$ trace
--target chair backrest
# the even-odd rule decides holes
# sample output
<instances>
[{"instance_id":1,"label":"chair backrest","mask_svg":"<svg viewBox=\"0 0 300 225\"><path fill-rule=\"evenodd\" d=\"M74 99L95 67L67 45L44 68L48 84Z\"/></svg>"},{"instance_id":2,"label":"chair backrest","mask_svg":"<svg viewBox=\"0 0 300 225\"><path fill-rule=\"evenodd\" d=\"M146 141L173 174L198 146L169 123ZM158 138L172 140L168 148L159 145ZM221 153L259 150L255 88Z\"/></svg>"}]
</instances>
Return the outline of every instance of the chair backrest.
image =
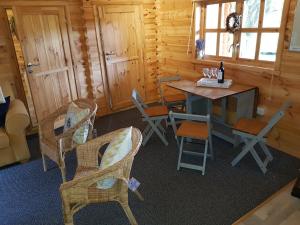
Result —
<instances>
[{"instance_id":1,"label":"chair backrest","mask_svg":"<svg viewBox=\"0 0 300 225\"><path fill-rule=\"evenodd\" d=\"M290 100L286 100L279 109L271 118L268 122L268 123L260 132L257 136L262 137L263 137L276 125L285 114L286 110L292 106L292 102Z\"/></svg>"},{"instance_id":2,"label":"chair backrest","mask_svg":"<svg viewBox=\"0 0 300 225\"><path fill-rule=\"evenodd\" d=\"M144 117L147 117L147 115L144 110L145 109L149 107L143 102L143 101L138 92L134 89L133 88L132 95L132 100L134 104L135 104L137 108Z\"/></svg>"},{"instance_id":3,"label":"chair backrest","mask_svg":"<svg viewBox=\"0 0 300 225\"><path fill-rule=\"evenodd\" d=\"M175 113L171 111L169 113L169 117L171 121L172 127L176 138L177 140L176 132L177 134L177 128L175 119L182 120L196 121L201 122L206 122L208 127L209 137L211 134L211 133L210 114L204 115L187 114L185 113Z\"/></svg>"},{"instance_id":4,"label":"chair backrest","mask_svg":"<svg viewBox=\"0 0 300 225\"><path fill-rule=\"evenodd\" d=\"M181 76L177 74L178 75L173 76L161 77L158 78L159 89L161 101L164 105L164 90L163 83L165 83L173 81L177 81L181 80Z\"/></svg>"}]
</instances>

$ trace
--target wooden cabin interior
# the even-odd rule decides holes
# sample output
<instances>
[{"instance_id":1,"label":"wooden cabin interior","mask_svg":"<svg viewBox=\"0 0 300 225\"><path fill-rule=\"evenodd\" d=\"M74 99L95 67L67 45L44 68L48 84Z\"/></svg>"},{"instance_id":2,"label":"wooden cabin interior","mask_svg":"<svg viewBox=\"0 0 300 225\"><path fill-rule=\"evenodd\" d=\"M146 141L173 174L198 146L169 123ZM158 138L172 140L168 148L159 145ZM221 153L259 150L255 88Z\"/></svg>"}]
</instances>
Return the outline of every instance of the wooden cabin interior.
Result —
<instances>
[{"instance_id":1,"label":"wooden cabin interior","mask_svg":"<svg viewBox=\"0 0 300 225\"><path fill-rule=\"evenodd\" d=\"M289 225L300 224L300 199L289 196L296 179L299 175L300 159L300 72L300 1L296 0L67 0L0 0L0 84L4 97L10 96L10 108L19 100L24 104L27 123L22 132L18 131L17 124L25 124L23 116L16 119L8 112L0 133L7 136L0 143L0 153L13 154L0 161L0 189L4 192L2 202L12 202L14 191L6 191L13 180L29 174L36 168L42 170L33 177L38 180L39 174L46 183L53 182L52 197L45 197L44 208L19 212L18 205L31 208L32 200L23 206L19 200L0 214L5 224L126 224L226 224L282 224ZM141 181L140 193L144 198L141 204L135 196L129 195L129 205L134 215L133 220L127 211L109 211L120 206L113 205L106 208L89 209L82 215L72 217L81 207L79 203L74 212L67 207L67 198L76 192L64 192L69 182L74 183L75 178L68 176L68 160L66 155L66 165L61 158L47 172L43 171L40 146L43 141L41 124L63 107L78 99L86 99L97 105L95 124L89 131L95 139L107 132L130 126L138 127L142 131L148 122L150 133L142 132L144 141L136 158L137 170L134 163L132 168L134 176ZM234 167L230 163L240 151L221 154L222 145L231 149L237 149L235 144L224 143L212 133L215 156L213 160L207 159L205 174L191 169L176 170L178 151L172 128L168 113L163 117L140 114L131 98L134 89L149 107L167 107L162 98L181 95L191 99L198 95L203 96L199 101L192 100L180 109L175 105L167 110L177 110L186 114L201 114L206 96L197 92L196 82L205 75L205 71L217 68L216 73L208 75L207 79L214 75L216 82L222 72L220 62L224 62L225 80L232 80L232 88L239 84L246 88L235 93L243 93L252 89L253 97L236 98L233 93L211 99L211 115L221 116L230 129L236 129L243 114L263 125L270 124L271 118L285 101L291 104L282 117L267 134L256 133L246 137L245 146L254 140L264 140L274 154L274 159L263 174L257 164L251 149L244 163L253 167L243 168L244 159ZM203 187L212 196L223 192L224 179L221 172L212 172L214 165L220 171L225 170L229 177L236 177L241 188L237 193L236 201L206 207L219 209L210 214L210 210L199 211L182 200L183 214L180 216L180 203L176 210L170 205L179 193L184 200L187 189L172 192L178 182L185 182L184 178L189 176L183 188L198 184L199 190L190 189L192 195L197 196ZM159 161L168 158L168 152L172 152L175 161L169 162L175 173L161 172L173 184L168 184L168 194L159 197L161 178L147 176L148 171L159 173L167 163L160 166ZM193 90L160 82L161 79L179 75L181 80L170 83L185 81L195 86ZM29 153L8 153L16 142L28 145ZM250 197L246 197L248 188L242 189L244 181L253 191L259 186L253 182L262 182L252 203ZM161 155L149 170L147 166L151 151ZM18 189L18 194L33 199L48 193L35 191L28 195ZM59 116L51 130L65 124L65 117ZM65 157L62 151L64 144L58 142L53 145L60 149L60 157ZM60 170L66 167L67 174L62 185ZM57 209L48 214L46 208L50 208L53 200ZM205 90L227 90L219 87L201 87ZM250 107L247 113L238 113L240 107ZM221 216L213 213L224 213L227 208L232 208L227 215ZM224 189L236 189L234 181ZM23 136L27 139L13 141L15 136ZM12 129L6 123L11 118L14 124ZM221 185L212 188L214 179ZM29 191L34 180L25 185ZM35 187L48 190L43 184ZM159 140L161 134L168 144ZM88 120L94 124L93 114ZM225 166L217 164L227 160ZM160 122L166 131L160 130ZM239 210L240 204L246 205Z\"/></svg>"}]
</instances>

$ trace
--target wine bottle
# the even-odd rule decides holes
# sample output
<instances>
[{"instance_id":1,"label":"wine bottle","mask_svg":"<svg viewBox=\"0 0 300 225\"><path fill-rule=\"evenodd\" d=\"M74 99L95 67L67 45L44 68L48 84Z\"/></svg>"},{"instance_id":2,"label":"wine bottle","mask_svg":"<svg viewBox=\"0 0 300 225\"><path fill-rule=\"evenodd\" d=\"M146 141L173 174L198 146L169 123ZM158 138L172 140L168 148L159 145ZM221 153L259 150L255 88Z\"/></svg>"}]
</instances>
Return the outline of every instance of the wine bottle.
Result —
<instances>
[{"instance_id":1,"label":"wine bottle","mask_svg":"<svg viewBox=\"0 0 300 225\"><path fill-rule=\"evenodd\" d=\"M224 69L223 62L221 62L217 77L218 81L218 83L224 83Z\"/></svg>"}]
</instances>

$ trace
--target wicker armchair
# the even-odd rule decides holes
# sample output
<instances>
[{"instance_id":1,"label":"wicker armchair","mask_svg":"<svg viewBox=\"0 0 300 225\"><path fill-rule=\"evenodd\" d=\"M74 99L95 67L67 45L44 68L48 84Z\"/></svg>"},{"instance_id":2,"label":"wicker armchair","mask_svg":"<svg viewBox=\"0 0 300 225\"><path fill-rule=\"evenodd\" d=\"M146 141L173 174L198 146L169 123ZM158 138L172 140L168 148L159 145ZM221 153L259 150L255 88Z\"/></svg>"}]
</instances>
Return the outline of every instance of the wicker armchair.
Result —
<instances>
[{"instance_id":1,"label":"wicker armchair","mask_svg":"<svg viewBox=\"0 0 300 225\"><path fill-rule=\"evenodd\" d=\"M73 101L77 106L81 108L90 108L90 113L84 118L75 126L62 133L58 135L55 134L55 122L59 119L66 115L69 105L64 105L39 123L39 135L40 147L43 161L43 165L44 171L47 171L47 167L45 157L46 156L52 160L57 163L60 168L63 182L67 181L66 180L65 167L65 163L64 159L65 157L65 153L75 148L77 144L72 141L72 138L76 130L81 127L84 123L88 122L89 126L89 132L88 137L89 139L92 135L93 126L97 109L97 104L90 100L86 99L80 99Z\"/></svg>"},{"instance_id":2,"label":"wicker armchair","mask_svg":"<svg viewBox=\"0 0 300 225\"><path fill-rule=\"evenodd\" d=\"M117 130L97 138L77 147L77 151L78 167L74 179L70 181L63 183L60 188L60 191L63 202L63 211L65 224L69 225L73 224L73 215L82 208L91 203L98 203L112 201L116 201L120 203L128 218L131 224L137 224L137 223L128 204L128 188L127 183L129 178L132 165L134 158L138 151L142 142L142 133L136 128L132 128L132 148L128 154L122 159L108 168L101 170L99 168L98 156L100 148L111 141L122 129ZM108 177L112 177L117 179L116 183L109 189L98 189L96 186L98 181Z\"/></svg>"}]
</instances>

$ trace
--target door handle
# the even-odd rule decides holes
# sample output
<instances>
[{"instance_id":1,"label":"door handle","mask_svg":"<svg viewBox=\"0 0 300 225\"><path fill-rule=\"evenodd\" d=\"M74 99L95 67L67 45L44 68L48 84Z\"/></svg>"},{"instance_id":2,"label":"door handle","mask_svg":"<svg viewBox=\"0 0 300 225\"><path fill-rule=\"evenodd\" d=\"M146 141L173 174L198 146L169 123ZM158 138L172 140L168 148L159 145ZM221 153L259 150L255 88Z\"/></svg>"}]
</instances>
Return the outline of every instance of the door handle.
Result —
<instances>
[{"instance_id":1,"label":"door handle","mask_svg":"<svg viewBox=\"0 0 300 225\"><path fill-rule=\"evenodd\" d=\"M108 56L115 55L117 54L113 51L109 52L106 52L105 55Z\"/></svg>"},{"instance_id":2,"label":"door handle","mask_svg":"<svg viewBox=\"0 0 300 225\"><path fill-rule=\"evenodd\" d=\"M39 66L40 64L39 63L35 64L33 64L30 62L26 65L28 73L31 74L33 71L33 67L35 66Z\"/></svg>"}]
</instances>

